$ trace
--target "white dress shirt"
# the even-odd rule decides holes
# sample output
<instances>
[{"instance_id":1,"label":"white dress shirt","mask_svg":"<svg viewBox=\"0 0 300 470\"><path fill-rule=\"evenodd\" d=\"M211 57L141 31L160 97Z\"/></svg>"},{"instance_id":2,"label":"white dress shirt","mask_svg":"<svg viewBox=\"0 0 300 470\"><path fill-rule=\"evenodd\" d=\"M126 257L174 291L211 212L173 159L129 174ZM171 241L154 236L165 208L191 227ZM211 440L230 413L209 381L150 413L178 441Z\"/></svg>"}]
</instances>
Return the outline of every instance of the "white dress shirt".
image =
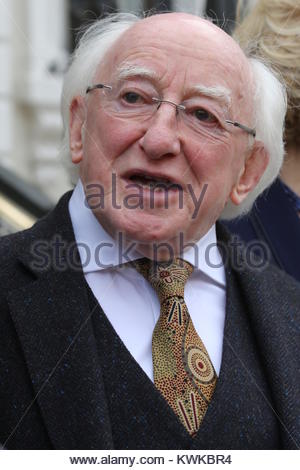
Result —
<instances>
[{"instance_id":1,"label":"white dress shirt","mask_svg":"<svg viewBox=\"0 0 300 470\"><path fill-rule=\"evenodd\" d=\"M153 382L152 348L151 344L153 331L160 314L160 305L157 295L149 283L134 268L119 266L128 259L120 259L118 243L105 231L92 212L85 204L85 197L83 188L80 179L69 202L69 210L71 218L85 277L93 293L116 332L132 355ZM183 258L195 266L194 271L188 280L185 287L185 301L195 328L205 345L218 375L220 370L222 354L224 324L225 320L226 283L223 262L216 244L216 236L215 225L197 243L198 251L191 247L183 254ZM127 256L132 260L142 257L136 252L132 251ZM209 260L208 264L205 258L205 252ZM88 256L86 246L89 250L90 256ZM104 243L108 245L99 245Z\"/></svg>"}]
</instances>

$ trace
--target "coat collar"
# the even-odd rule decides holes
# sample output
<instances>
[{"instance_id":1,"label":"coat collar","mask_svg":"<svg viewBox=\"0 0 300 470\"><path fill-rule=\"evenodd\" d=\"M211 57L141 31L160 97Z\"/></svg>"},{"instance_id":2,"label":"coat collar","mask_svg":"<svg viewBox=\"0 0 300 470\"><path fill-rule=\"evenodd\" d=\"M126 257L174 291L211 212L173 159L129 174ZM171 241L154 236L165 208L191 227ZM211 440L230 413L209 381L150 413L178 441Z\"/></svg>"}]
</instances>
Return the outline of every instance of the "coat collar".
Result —
<instances>
[{"instance_id":1,"label":"coat collar","mask_svg":"<svg viewBox=\"0 0 300 470\"><path fill-rule=\"evenodd\" d=\"M97 348L91 321L92 312L89 308L84 278L80 266L75 269L64 264L67 250L73 245L74 260L78 259L78 253L74 244L74 237L68 211L68 201L71 193L66 193L52 212L36 224L28 233L19 255L19 261L32 275L33 280L23 287L9 291L8 300L12 318L19 337L35 393L35 398L40 408L51 441L55 449L95 449L112 448L111 430L102 378L102 373L97 356ZM57 256L53 256L51 242L55 241L57 236L63 244ZM35 257L42 252L44 256Z\"/></svg>"}]
</instances>

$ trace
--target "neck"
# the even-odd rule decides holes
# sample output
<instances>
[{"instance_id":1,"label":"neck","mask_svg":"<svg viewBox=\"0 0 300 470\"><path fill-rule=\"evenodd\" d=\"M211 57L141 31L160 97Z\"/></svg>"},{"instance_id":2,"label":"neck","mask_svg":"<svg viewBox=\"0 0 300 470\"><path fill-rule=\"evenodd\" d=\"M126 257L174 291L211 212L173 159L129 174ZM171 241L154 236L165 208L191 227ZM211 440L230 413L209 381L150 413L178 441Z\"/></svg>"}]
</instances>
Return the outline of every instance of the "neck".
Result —
<instances>
[{"instance_id":1,"label":"neck","mask_svg":"<svg viewBox=\"0 0 300 470\"><path fill-rule=\"evenodd\" d=\"M290 187L296 194L300 196L300 149L291 145L287 147L287 153L280 173L280 177L284 183Z\"/></svg>"}]
</instances>

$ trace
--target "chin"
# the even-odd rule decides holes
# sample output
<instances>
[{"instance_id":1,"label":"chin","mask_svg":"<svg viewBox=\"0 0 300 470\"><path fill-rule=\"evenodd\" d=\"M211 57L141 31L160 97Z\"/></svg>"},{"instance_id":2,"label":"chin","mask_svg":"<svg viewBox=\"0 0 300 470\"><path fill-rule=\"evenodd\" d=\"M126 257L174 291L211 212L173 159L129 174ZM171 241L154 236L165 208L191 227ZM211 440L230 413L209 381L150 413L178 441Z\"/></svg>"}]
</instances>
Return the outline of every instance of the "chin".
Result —
<instances>
[{"instance_id":1,"label":"chin","mask_svg":"<svg viewBox=\"0 0 300 470\"><path fill-rule=\"evenodd\" d=\"M178 231L174 231L174 227L156 227L156 230L152 227L145 228L140 226L134 230L129 226L123 226L121 230L126 238L126 244L135 243L135 250L144 256L157 261L167 261L174 257L179 255L180 251L180 240Z\"/></svg>"},{"instance_id":2,"label":"chin","mask_svg":"<svg viewBox=\"0 0 300 470\"><path fill-rule=\"evenodd\" d=\"M151 227L138 226L134 229L130 226L123 225L118 228L117 233L122 233L126 239L132 241L140 243L150 244L156 243L156 244L165 242L166 244L170 238L174 238L175 234L169 230L162 228L156 230Z\"/></svg>"},{"instance_id":3,"label":"chin","mask_svg":"<svg viewBox=\"0 0 300 470\"><path fill-rule=\"evenodd\" d=\"M188 221L180 213L180 217L176 217L176 212L169 213L170 215L166 217L166 212L153 212L126 210L126 211L115 210L97 215L100 222L109 234L117 240L121 238L128 243L136 243L136 247L140 247L139 251L146 256L151 257L149 253L153 250L153 246L157 246L161 244L166 244L169 248L175 252L179 252L179 244L180 234L182 234L185 242L188 225Z\"/></svg>"},{"instance_id":4,"label":"chin","mask_svg":"<svg viewBox=\"0 0 300 470\"><path fill-rule=\"evenodd\" d=\"M126 234L126 237L139 242L151 243L152 242L167 242L168 240L176 238L179 235L180 229L178 225L178 231L176 225L174 218L157 215L141 213L141 214L135 213L137 214L131 214L122 218L124 220L118 220L118 231Z\"/></svg>"}]
</instances>

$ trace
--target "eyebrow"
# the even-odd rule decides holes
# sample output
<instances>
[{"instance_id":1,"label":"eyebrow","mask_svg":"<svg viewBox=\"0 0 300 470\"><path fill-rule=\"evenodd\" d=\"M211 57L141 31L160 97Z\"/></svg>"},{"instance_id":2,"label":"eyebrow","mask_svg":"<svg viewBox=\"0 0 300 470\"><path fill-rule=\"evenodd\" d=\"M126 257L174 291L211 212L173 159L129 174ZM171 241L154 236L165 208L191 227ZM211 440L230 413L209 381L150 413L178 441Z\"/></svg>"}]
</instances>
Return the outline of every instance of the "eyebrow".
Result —
<instances>
[{"instance_id":1,"label":"eyebrow","mask_svg":"<svg viewBox=\"0 0 300 470\"><path fill-rule=\"evenodd\" d=\"M123 79L127 79L137 77L145 78L154 81L154 80L158 81L159 77L157 73L152 69L147 68L147 67L136 65L137 64L123 63L117 70L117 78L122 80Z\"/></svg>"},{"instance_id":2,"label":"eyebrow","mask_svg":"<svg viewBox=\"0 0 300 470\"><path fill-rule=\"evenodd\" d=\"M231 91L228 89L222 86L217 85L209 87L202 85L198 84L200 85L195 85L189 88L189 93L193 94L198 94L205 97L212 98L217 101L224 106L225 106L229 109L231 105Z\"/></svg>"},{"instance_id":3,"label":"eyebrow","mask_svg":"<svg viewBox=\"0 0 300 470\"><path fill-rule=\"evenodd\" d=\"M229 109L231 106L231 92L228 88L221 86L217 85L209 87L199 84L188 88L188 93L207 97L213 99ZM117 78L123 80L134 78L145 78L151 81L158 81L159 77L157 73L152 69L134 64L128 63L123 63L118 67L117 72Z\"/></svg>"}]
</instances>

